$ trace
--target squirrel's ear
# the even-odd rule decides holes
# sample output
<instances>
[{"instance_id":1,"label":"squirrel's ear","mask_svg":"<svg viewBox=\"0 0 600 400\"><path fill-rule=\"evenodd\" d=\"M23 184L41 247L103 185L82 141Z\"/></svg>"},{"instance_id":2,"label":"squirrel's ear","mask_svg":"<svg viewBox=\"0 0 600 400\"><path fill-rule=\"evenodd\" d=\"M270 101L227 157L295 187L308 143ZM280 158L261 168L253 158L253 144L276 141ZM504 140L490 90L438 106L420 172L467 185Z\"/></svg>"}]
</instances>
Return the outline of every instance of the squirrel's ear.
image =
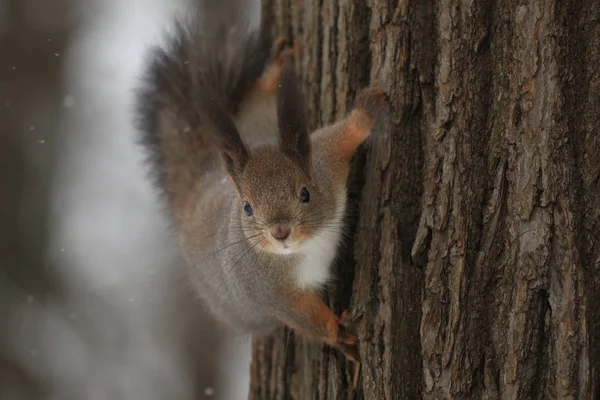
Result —
<instances>
[{"instance_id":1,"label":"squirrel's ear","mask_svg":"<svg viewBox=\"0 0 600 400\"><path fill-rule=\"evenodd\" d=\"M201 104L202 116L207 125L211 135L219 150L227 173L228 173L239 191L241 186L241 179L244 169L249 157L248 152L232 119L226 111L224 101L215 96L206 96L200 100Z\"/></svg>"},{"instance_id":2,"label":"squirrel's ear","mask_svg":"<svg viewBox=\"0 0 600 400\"><path fill-rule=\"evenodd\" d=\"M291 158L295 162L299 165L306 174L310 175L310 154L311 146L307 123L307 117L306 106L299 79L291 63L287 61L282 69L279 80L279 87L277 93L277 114L279 130L279 143L281 151Z\"/></svg>"}]
</instances>

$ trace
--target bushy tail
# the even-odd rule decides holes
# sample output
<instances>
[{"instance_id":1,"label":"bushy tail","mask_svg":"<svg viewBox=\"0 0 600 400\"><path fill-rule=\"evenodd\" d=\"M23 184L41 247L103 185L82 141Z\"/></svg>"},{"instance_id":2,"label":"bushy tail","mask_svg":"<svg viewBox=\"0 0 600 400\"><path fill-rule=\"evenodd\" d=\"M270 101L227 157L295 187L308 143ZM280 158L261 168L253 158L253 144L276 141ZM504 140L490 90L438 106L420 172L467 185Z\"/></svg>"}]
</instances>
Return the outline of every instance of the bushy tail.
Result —
<instances>
[{"instance_id":1,"label":"bushy tail","mask_svg":"<svg viewBox=\"0 0 600 400\"><path fill-rule=\"evenodd\" d=\"M173 33L167 37L166 45L153 49L141 84L136 93L136 109L138 126L142 134L142 142L148 152L156 182L177 215L185 205L186 200L204 171L212 166L216 157L215 150L211 151L210 137L202 117L205 111L200 108L208 96L216 101L230 114L235 114L248 91L263 72L270 54L271 42L266 29L251 30L248 25L231 27L224 23L208 32L197 24L178 22Z\"/></svg>"}]
</instances>

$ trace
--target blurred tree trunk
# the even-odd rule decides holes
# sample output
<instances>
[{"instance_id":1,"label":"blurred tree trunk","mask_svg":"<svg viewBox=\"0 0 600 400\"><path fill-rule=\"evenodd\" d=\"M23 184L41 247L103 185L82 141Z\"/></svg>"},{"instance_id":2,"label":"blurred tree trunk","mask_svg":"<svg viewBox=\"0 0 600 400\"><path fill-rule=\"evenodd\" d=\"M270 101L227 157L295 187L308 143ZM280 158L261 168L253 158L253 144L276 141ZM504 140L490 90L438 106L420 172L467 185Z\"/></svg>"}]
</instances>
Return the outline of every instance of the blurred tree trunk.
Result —
<instances>
[{"instance_id":1,"label":"blurred tree trunk","mask_svg":"<svg viewBox=\"0 0 600 400\"><path fill-rule=\"evenodd\" d=\"M328 297L336 313L349 305L362 316L359 325L362 363L361 380L355 393L350 390L350 367L337 352L303 340L286 331L254 343L251 399L339 399L351 397L370 399L588 399L600 397L600 295L600 136L600 1L561 2L557 0L464 2L452 1L338 1L333 0L287 1L263 0L263 17L275 22L277 32L293 35L304 46L300 66L310 103L313 123L327 123L344 115L358 89L370 83L379 85L389 92L393 111L391 121L381 125L366 153L356 158L354 189L359 190L360 218L344 260L338 267L339 285Z\"/></svg>"},{"instance_id":2,"label":"blurred tree trunk","mask_svg":"<svg viewBox=\"0 0 600 400\"><path fill-rule=\"evenodd\" d=\"M125 10L117 2L87 1L85 7L76 0L0 0L0 400L115 398L132 398L132 392L147 400L160 398L201 399L209 386L220 396L235 392L229 376L224 377L215 364L232 362L221 354L226 338L205 314L199 313L196 299L188 295L176 275L154 274L151 259L168 260L157 256L169 243L158 243L162 236L152 234L154 214L145 210L153 200L140 199L139 184L134 192L123 189L131 186L131 165L118 157L128 140L115 139L114 126L119 126L117 137L129 136L131 127L119 122L121 102L113 100L122 76L106 65L100 57L70 57L82 41L94 37L104 40L107 27L123 31L118 25L119 14ZM102 198L102 207L88 203L85 210L97 219L88 231L77 229L79 235L94 237L95 246L84 248L85 241L65 241L66 256L56 257L56 234L79 218L77 204L86 194L86 186L81 184L87 178L100 188L111 175L104 170L107 158L113 168L117 165L122 177L110 180L108 194ZM123 233L118 246L102 238L110 227L113 216L121 220L120 207L145 211L128 221L144 220L144 255L135 256L135 263L143 264L143 274L134 276L135 267L123 249L136 246L136 240ZM127 271L108 287L101 282L92 286L83 276L97 258L93 253L95 248L102 248L108 259L117 261ZM60 164L73 159L79 154L78 169L95 171L60 175ZM138 297L133 311L125 304L133 300L132 289L149 288L147 297ZM95 42L95 53L107 55L106 44ZM136 16L140 29L149 31L143 20L145 11ZM65 206L56 204L57 192L64 192ZM136 38L127 37L128 46L135 52ZM148 1L148 8L162 7L158 1ZM95 18L84 18L90 8L95 9ZM66 96L74 97L67 112ZM227 373L236 377L237 371L229 368ZM142 364L151 359L151 367ZM172 375L160 374L167 369Z\"/></svg>"},{"instance_id":3,"label":"blurred tree trunk","mask_svg":"<svg viewBox=\"0 0 600 400\"><path fill-rule=\"evenodd\" d=\"M50 179L54 166L54 155L51 143L60 122L56 116L60 114L62 99L61 88L64 84L62 74L63 60L53 54L63 54L73 29L60 14L52 13L51 7L64 12L70 8L66 1L54 0L52 6L48 6L45 31L34 26L23 2L11 0L3 4L0 33L0 173L0 322L0 399L11 398L27 399L45 397L48 393L47 384L15 357L15 333L21 328L10 322L17 320L21 304L52 296L60 296L62 283L57 275L42 262L48 240ZM33 358L37 350L32 348Z\"/></svg>"}]
</instances>

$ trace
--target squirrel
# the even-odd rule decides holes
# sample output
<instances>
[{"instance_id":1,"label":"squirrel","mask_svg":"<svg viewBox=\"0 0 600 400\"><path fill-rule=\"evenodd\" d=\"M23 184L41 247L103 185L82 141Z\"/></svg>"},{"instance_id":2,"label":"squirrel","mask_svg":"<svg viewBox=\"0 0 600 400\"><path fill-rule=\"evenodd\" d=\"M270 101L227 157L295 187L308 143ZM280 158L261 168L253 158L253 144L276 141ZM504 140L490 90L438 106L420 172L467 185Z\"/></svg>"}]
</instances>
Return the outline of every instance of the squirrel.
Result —
<instances>
[{"instance_id":1,"label":"squirrel","mask_svg":"<svg viewBox=\"0 0 600 400\"><path fill-rule=\"evenodd\" d=\"M298 45L283 37L272 40L264 23L258 28L231 29L224 25L208 35L193 24L178 23L166 43L153 49L136 94L137 124L159 188L173 223L194 290L215 317L240 332L256 335L265 334L282 325L307 338L323 342L340 350L350 360L360 362L358 339L350 332L348 312L339 317L323 302L319 292L331 279L331 267L344 229L343 222L347 200L346 183L353 154L370 135L373 126L387 99L384 91L375 87L363 89L357 96L355 104L345 118L331 125L309 133L306 100L294 65L300 50Z\"/></svg>"}]
</instances>

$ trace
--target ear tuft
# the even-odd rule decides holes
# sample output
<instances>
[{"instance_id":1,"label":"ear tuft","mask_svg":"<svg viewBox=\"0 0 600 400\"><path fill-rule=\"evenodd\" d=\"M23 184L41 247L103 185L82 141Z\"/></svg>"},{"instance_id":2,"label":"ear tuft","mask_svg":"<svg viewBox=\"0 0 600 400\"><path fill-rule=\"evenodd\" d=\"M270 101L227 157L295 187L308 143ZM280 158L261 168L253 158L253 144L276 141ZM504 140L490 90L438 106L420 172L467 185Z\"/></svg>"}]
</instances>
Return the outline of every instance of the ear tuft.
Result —
<instances>
[{"instance_id":1,"label":"ear tuft","mask_svg":"<svg viewBox=\"0 0 600 400\"><path fill-rule=\"evenodd\" d=\"M279 88L277 92L277 113L279 129L279 138L280 150L289 157L308 175L310 175L310 139L308 130L306 106L299 79L289 59L282 69L279 82Z\"/></svg>"},{"instance_id":2,"label":"ear tuft","mask_svg":"<svg viewBox=\"0 0 600 400\"><path fill-rule=\"evenodd\" d=\"M226 110L224 100L215 95L207 94L200 99L200 108L203 119L207 124L213 140L220 152L226 171L230 176L236 186L240 189L241 179L242 174L249 157L247 148L241 139L240 135L232 119Z\"/></svg>"}]
</instances>

